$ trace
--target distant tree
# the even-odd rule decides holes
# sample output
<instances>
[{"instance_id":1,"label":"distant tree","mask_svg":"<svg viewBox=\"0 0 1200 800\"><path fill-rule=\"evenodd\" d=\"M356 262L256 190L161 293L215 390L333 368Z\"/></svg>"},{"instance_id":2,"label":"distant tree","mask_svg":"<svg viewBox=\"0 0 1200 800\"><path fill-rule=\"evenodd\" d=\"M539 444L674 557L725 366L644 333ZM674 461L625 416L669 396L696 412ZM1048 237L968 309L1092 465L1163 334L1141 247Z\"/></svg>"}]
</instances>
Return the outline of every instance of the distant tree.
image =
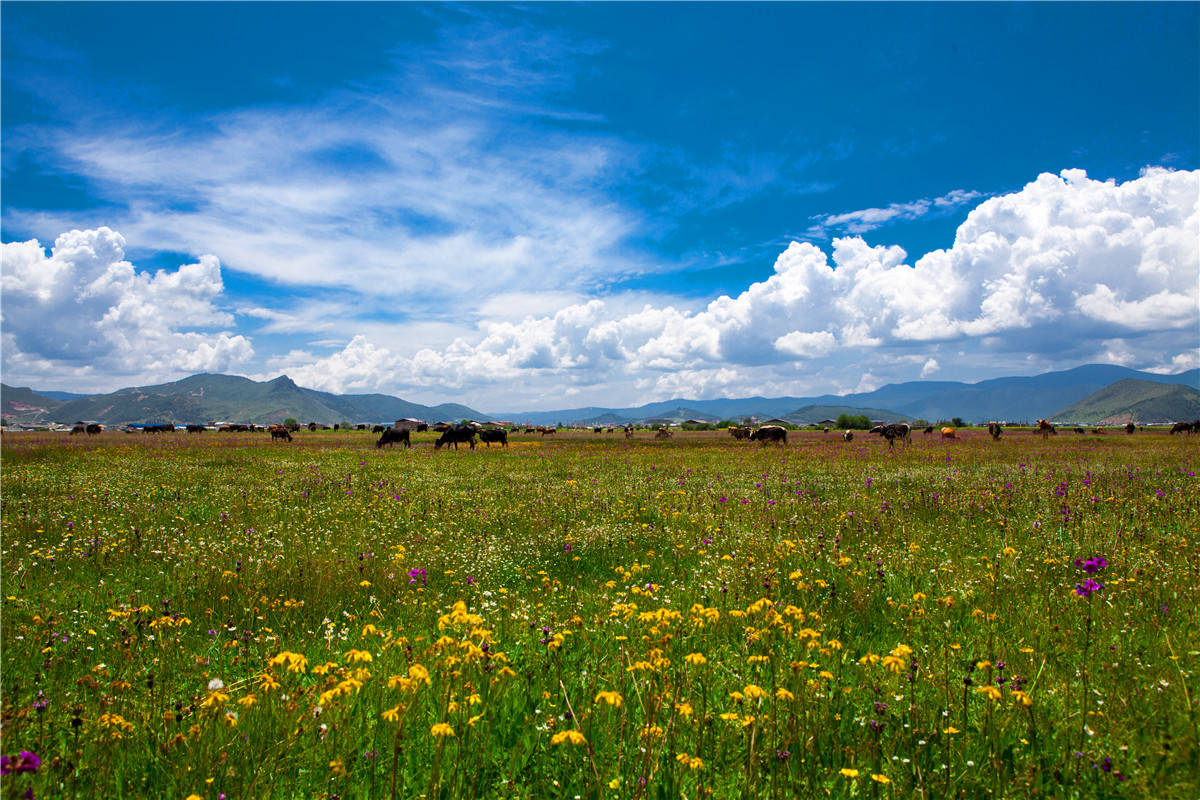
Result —
<instances>
[{"instance_id":1,"label":"distant tree","mask_svg":"<svg viewBox=\"0 0 1200 800\"><path fill-rule=\"evenodd\" d=\"M923 428L927 427L932 423L922 418L918 418L910 422L910 427L914 429Z\"/></svg>"},{"instance_id":2,"label":"distant tree","mask_svg":"<svg viewBox=\"0 0 1200 800\"><path fill-rule=\"evenodd\" d=\"M835 423L835 427L842 429L870 430L871 426L870 419L865 415L852 415L843 413L838 416Z\"/></svg>"},{"instance_id":3,"label":"distant tree","mask_svg":"<svg viewBox=\"0 0 1200 800\"><path fill-rule=\"evenodd\" d=\"M732 420L726 419L727 420L722 420L716 423L716 427L720 429L732 427L738 427L738 423Z\"/></svg>"},{"instance_id":4,"label":"distant tree","mask_svg":"<svg viewBox=\"0 0 1200 800\"><path fill-rule=\"evenodd\" d=\"M289 417L285 419L283 424L287 426L296 425L297 421L294 417Z\"/></svg>"},{"instance_id":5,"label":"distant tree","mask_svg":"<svg viewBox=\"0 0 1200 800\"><path fill-rule=\"evenodd\" d=\"M957 427L967 427L969 424L960 417L955 416L951 421L952 426Z\"/></svg>"}]
</instances>

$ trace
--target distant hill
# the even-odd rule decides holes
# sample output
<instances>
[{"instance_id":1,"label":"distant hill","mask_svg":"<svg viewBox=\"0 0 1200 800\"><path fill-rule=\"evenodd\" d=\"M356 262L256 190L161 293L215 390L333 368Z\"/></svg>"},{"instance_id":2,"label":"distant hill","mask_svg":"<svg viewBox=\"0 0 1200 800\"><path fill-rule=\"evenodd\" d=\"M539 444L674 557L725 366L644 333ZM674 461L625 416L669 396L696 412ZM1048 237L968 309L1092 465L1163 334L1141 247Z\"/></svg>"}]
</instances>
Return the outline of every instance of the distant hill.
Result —
<instances>
[{"instance_id":1,"label":"distant hill","mask_svg":"<svg viewBox=\"0 0 1200 800\"><path fill-rule=\"evenodd\" d=\"M1111 365L1086 365L1077 368L1030 377L1005 377L973 383L946 381L917 381L886 385L872 392L817 396L768 398L759 396L705 400L678 398L633 407L617 408L593 407L547 411L497 412L492 416L538 424L573 423L611 414L623 419L638 420L671 416L676 409L685 408L720 419L785 417L808 405L852 409L857 413L886 409L902 418L935 420L959 417L969 421L1032 421L1043 418L1115 382L1131 378L1155 383L1186 385L1200 390L1200 368L1168 376Z\"/></svg>"},{"instance_id":2,"label":"distant hill","mask_svg":"<svg viewBox=\"0 0 1200 800\"><path fill-rule=\"evenodd\" d=\"M798 425L809 425L828 419L836 420L840 415L845 414L853 416L866 416L872 420L881 420L887 423L906 420L910 418L896 412L882 409L862 408L840 405L808 405L786 414L781 418Z\"/></svg>"},{"instance_id":3,"label":"distant hill","mask_svg":"<svg viewBox=\"0 0 1200 800\"><path fill-rule=\"evenodd\" d=\"M107 425L153 422L195 423L238 422L265 424L277 422L290 417L304 423L334 424L340 422L388 423L405 416L429 420L490 419L485 415L459 404L446 404L430 407L386 395L337 395L299 387L286 375L264 383L237 376L200 374L172 383L123 389L109 394L83 397L60 404L48 414L55 421L95 420Z\"/></svg>"},{"instance_id":4,"label":"distant hill","mask_svg":"<svg viewBox=\"0 0 1200 800\"><path fill-rule=\"evenodd\" d=\"M1091 424L1123 425L1130 421L1139 424L1160 423L1200 419L1200 392L1188 386L1163 384L1134 379L1124 379L1102 389L1052 415L1049 419L1056 422L1073 422Z\"/></svg>"},{"instance_id":5,"label":"distant hill","mask_svg":"<svg viewBox=\"0 0 1200 800\"><path fill-rule=\"evenodd\" d=\"M7 422L29 425L40 424L51 421L52 412L61 405L60 401L45 394L40 394L27 387L10 387L0 383L0 413Z\"/></svg>"},{"instance_id":6,"label":"distant hill","mask_svg":"<svg viewBox=\"0 0 1200 800\"><path fill-rule=\"evenodd\" d=\"M239 376L200 374L172 383L126 389L100 396L70 396L60 404L50 393L2 387L5 415L15 422L96 420L109 425L137 422L171 421L176 423L226 421L268 423L291 417L303 422L388 422L404 417L432 420L511 420L518 424L619 424L657 419L706 421L783 418L808 423L843 413L864 414L874 419L937 420L959 417L972 422L995 420L1015 422L1062 416L1075 404L1111 385L1128 380L1162 386L1171 397L1185 398L1191 395L1169 391L1174 385L1200 391L1200 368L1173 375L1159 375L1111 365L1088 365L1030 377L1007 377L978 382L918 381L886 385L871 392L811 397L750 397L701 400L678 398L625 408L591 407L545 411L505 411L487 414L453 402L430 407L383 394L340 395L298 387L287 375L261 383ZM1127 412L1171 418L1197 418L1195 413L1178 413L1191 406L1170 403L1164 407L1115 403L1106 416Z\"/></svg>"}]
</instances>

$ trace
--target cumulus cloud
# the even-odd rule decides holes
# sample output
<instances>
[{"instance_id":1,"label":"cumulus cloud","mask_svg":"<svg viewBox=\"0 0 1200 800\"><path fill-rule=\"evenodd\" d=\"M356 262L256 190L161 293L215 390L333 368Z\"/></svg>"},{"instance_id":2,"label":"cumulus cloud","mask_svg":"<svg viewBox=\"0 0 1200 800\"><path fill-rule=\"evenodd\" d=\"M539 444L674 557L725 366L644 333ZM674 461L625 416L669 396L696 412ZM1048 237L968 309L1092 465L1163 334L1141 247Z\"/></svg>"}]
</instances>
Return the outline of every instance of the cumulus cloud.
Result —
<instances>
[{"instance_id":1,"label":"cumulus cloud","mask_svg":"<svg viewBox=\"0 0 1200 800\"><path fill-rule=\"evenodd\" d=\"M720 392L742 382L746 369L766 370L778 382L802 362L819 371L838 361L870 360L872 365L847 384L859 390L878 385L884 360L919 369L923 378L941 369L947 357L961 362L985 352L1017 359L1070 357L1152 367L1166 363L1188 364L1200 321L1200 263L1195 232L1200 228L1199 173L1152 169L1124 184L1091 180L1079 169L1042 175L1018 192L987 200L970 212L949 249L931 252L910 265L899 247L871 246L858 237L835 238L831 257L811 243L792 243L776 260L774 274L733 297L721 296L697 312L647 304L639 311L616 313L602 299L569 305L550 315L486 324L475 342L463 337L441 350L424 349L411 356L389 354L379 359L400 368L408 385L464 388L496 381L559 379L586 383L630 379L657 394ZM332 375L342 368L340 353L313 366L314 375Z\"/></svg>"},{"instance_id":2,"label":"cumulus cloud","mask_svg":"<svg viewBox=\"0 0 1200 800\"><path fill-rule=\"evenodd\" d=\"M177 270L139 271L124 258L125 239L119 234L105 227L93 230L73 230L58 236L49 256L37 240L3 244L0 283L3 289L4 368L8 379L25 375L132 375L168 378L199 371L229 370L253 356L250 340L226 330L204 330L232 327L234 317L218 308L215 301L223 292L220 264L214 256L204 254L196 263L182 265Z\"/></svg>"}]
</instances>

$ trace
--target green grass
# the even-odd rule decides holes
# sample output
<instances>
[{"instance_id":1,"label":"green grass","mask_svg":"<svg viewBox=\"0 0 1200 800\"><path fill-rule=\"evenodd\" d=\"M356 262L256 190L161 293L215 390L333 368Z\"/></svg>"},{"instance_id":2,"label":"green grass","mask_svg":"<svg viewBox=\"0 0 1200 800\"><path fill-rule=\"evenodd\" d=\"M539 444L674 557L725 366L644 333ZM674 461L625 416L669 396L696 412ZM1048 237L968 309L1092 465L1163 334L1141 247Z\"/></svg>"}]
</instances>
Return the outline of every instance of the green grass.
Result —
<instances>
[{"instance_id":1,"label":"green grass","mask_svg":"<svg viewBox=\"0 0 1200 800\"><path fill-rule=\"evenodd\" d=\"M512 447L435 452L423 433L412 450L376 451L370 434L301 433L290 446L251 434L81 437L6 433L3 442L2 722L4 755L33 751L43 760L37 772L5 776L4 796L209 798L292 797L1089 797L1194 798L1198 790L1197 704L1200 457L1194 441L1164 433L1049 439L1009 430L999 443L976 431L953 443L920 436L891 450L875 437L793 432L787 447L740 444L719 433L678 434L669 441L594 434L516 435ZM1102 589L1085 599L1074 589L1089 577L1074 561L1103 555Z\"/></svg>"}]
</instances>

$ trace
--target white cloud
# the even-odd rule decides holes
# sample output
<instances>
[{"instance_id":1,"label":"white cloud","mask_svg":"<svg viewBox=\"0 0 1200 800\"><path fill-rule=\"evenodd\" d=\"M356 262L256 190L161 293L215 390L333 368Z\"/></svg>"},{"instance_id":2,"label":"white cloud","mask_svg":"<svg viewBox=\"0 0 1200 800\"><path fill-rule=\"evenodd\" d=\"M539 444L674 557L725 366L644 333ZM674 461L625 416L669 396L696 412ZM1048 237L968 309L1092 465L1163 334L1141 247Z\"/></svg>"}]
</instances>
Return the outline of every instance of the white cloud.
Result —
<instances>
[{"instance_id":1,"label":"white cloud","mask_svg":"<svg viewBox=\"0 0 1200 800\"><path fill-rule=\"evenodd\" d=\"M826 214L813 217L814 222L806 232L806 237L817 239L823 238L831 232L846 234L860 234L869 232L896 221L911 221L930 214L944 215L981 197L981 192L957 189L937 198L924 198L909 202L893 203L881 208L869 208L835 214Z\"/></svg>"},{"instance_id":2,"label":"white cloud","mask_svg":"<svg viewBox=\"0 0 1200 800\"><path fill-rule=\"evenodd\" d=\"M55 375L87 379L100 375L134 375L144 378L168 378L199 371L233 370L253 356L251 341L228 330L202 330L232 327L234 319L215 304L224 289L218 260L209 254L176 270L138 271L124 257L125 241L121 235L104 227L94 230L72 230L58 237L48 257L38 241L3 244L0 283L3 289L4 366L7 380Z\"/></svg>"},{"instance_id":3,"label":"white cloud","mask_svg":"<svg viewBox=\"0 0 1200 800\"><path fill-rule=\"evenodd\" d=\"M570 79L570 58L596 45L570 43L537 31L493 29L481 21L464 33L448 27L441 41L399 59L396 72L364 85L329 93L310 106L234 109L181 128L160 119L137 119L113 128L89 116L84 124L14 132L18 148L24 134L47 168L77 175L100 199L115 198L119 204L96 212L95 220L120 230L141 249L180 252L215 252L228 268L287 287L337 287L373 297L431 299L548 290L578 293L621 276L659 268L626 252L623 246L642 221L613 201L607 190L635 163L637 149L587 127L588 116L555 107L544 97ZM8 207L5 224L51 236L88 218L86 212L57 213Z\"/></svg>"},{"instance_id":4,"label":"white cloud","mask_svg":"<svg viewBox=\"0 0 1200 800\"><path fill-rule=\"evenodd\" d=\"M1030 358L1048 366L1058 357L1152 366L1179 358L1181 348L1190 352L1200 320L1200 269L1195 232L1200 224L1196 173L1154 169L1125 184L1089 180L1080 170L1042 176L1019 192L987 200L969 214L950 249L932 252L909 266L900 247L871 247L858 237L835 239L832 259L812 244L793 243L777 258L774 274L733 297L722 296L697 312L650 304L635 312L617 313L600 299L566 306L552 315L482 324L478 341L463 337L441 350L424 349L403 361L409 385L464 389L520 379L538 386L558 380L593 382L629 380L659 396L683 391L716 392L744 384L741 368L761 368L757 380L783 381L798 358L826 377L837 374L838 366L869 358L873 370L850 381L858 391L919 363L922 378L943 369L945 357L963 365L982 353L1016 362ZM944 343L957 343L956 352L941 351ZM1163 343L1176 341L1164 356Z\"/></svg>"},{"instance_id":5,"label":"white cloud","mask_svg":"<svg viewBox=\"0 0 1200 800\"><path fill-rule=\"evenodd\" d=\"M699 307L661 297L619 295L585 301L586 294L559 288L515 289L463 303L479 322L464 327L428 318L354 323L354 299L308 300L285 310L255 305L240 312L264 322L263 335L321 329L321 340L264 363L262 378L286 372L303 385L339 392L378 391L436 399L450 396L482 406L560 407L567 394L630 402L648 393L657 396L801 392L808 387L862 389L886 382L977 369L1025 372L1099 361L1165 371L1194 364L1200 318L1199 173L1152 169L1125 184L1090 180L1079 170L1041 176L1018 192L989 199L970 212L949 249L931 252L910 265L902 248L869 245L858 237L835 238L830 255L809 243L793 243L778 257L769 278ZM207 256L174 272L138 273L124 259L122 237L105 230L65 234L47 259L36 242L5 245L4 291L5 365L30 371L49 363L110 371L177 370L237 365L251 353L249 340L223 329L210 334L192 329L229 328L230 316L216 305L222 287L217 259ZM454 304L464 291L450 287L442 302Z\"/></svg>"}]
</instances>

